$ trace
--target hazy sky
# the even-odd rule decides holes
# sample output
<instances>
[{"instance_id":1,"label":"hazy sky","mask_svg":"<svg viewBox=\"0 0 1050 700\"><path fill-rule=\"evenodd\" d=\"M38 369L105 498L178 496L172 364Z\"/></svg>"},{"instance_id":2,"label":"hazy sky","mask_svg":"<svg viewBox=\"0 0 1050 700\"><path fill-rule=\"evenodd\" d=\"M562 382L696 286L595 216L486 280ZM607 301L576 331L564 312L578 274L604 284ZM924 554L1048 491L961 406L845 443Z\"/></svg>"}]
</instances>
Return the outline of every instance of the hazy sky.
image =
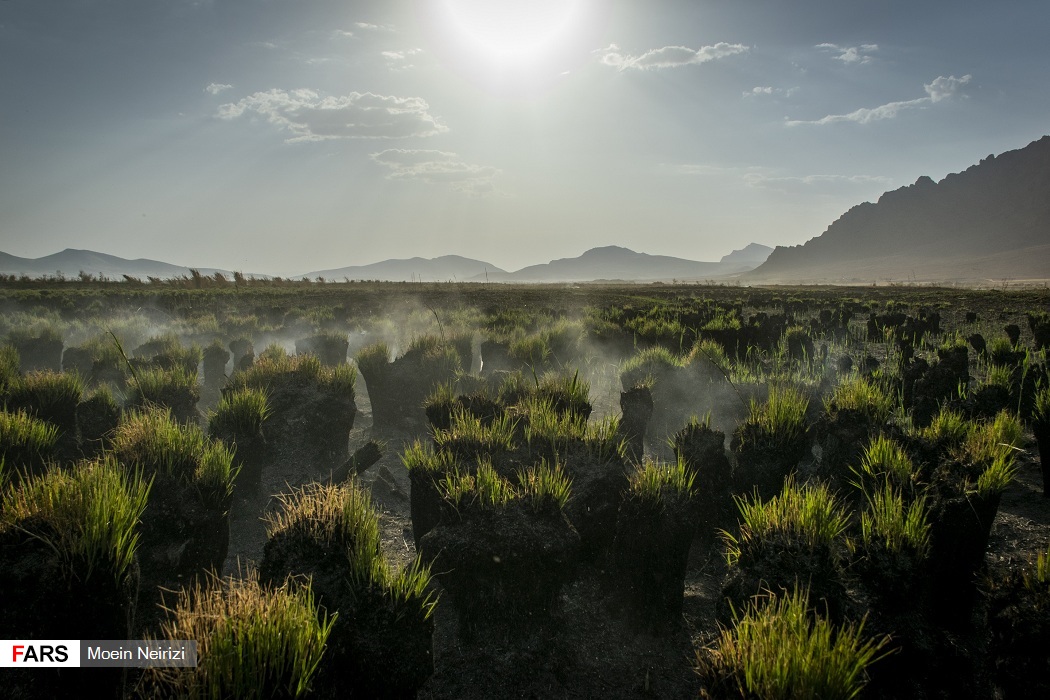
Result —
<instances>
[{"instance_id":1,"label":"hazy sky","mask_svg":"<svg viewBox=\"0 0 1050 700\"><path fill-rule=\"evenodd\" d=\"M1050 131L1050 4L1044 0L876 0L710 0L704 1L504 0L0 0L0 251L34 258L71 247L182 264L286 275L400 257L459 254L514 269L613 243L649 253L712 261L748 243L796 244L818 235L847 208L928 174L936 180L994 153L1020 148Z\"/></svg>"}]
</instances>

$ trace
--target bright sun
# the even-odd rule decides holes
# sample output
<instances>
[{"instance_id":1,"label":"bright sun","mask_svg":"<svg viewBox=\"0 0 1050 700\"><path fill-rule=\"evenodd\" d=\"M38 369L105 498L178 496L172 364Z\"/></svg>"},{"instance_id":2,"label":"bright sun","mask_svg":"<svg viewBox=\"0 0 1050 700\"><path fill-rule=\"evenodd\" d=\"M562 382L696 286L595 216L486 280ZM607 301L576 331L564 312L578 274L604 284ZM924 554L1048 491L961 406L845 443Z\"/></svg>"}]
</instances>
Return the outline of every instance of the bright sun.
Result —
<instances>
[{"instance_id":1,"label":"bright sun","mask_svg":"<svg viewBox=\"0 0 1050 700\"><path fill-rule=\"evenodd\" d=\"M503 67L523 68L542 61L557 51L560 43L570 38L580 21L584 2L580 0L441 0L444 18L463 48Z\"/></svg>"}]
</instances>

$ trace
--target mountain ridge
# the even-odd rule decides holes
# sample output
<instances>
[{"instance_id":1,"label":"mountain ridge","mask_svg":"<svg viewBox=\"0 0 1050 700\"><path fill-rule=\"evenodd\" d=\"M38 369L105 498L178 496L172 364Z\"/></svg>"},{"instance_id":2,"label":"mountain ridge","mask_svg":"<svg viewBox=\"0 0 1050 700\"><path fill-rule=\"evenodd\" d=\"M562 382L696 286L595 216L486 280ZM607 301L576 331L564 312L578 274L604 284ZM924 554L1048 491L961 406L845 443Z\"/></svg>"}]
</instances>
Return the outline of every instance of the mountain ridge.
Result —
<instances>
[{"instance_id":1,"label":"mountain ridge","mask_svg":"<svg viewBox=\"0 0 1050 700\"><path fill-rule=\"evenodd\" d=\"M1045 136L1022 148L987 157L961 172L951 173L938 182L922 175L913 184L883 193L875 203L865 202L848 209L820 235L798 246L777 246L762 265L742 276L744 280L793 282L804 279L814 281L866 275L868 279L930 280L969 279L1034 279L1050 277L1050 270L1039 248L1047 243L1050 230L1050 136ZM946 261L954 261L954 268L945 265Z\"/></svg>"},{"instance_id":2,"label":"mountain ridge","mask_svg":"<svg viewBox=\"0 0 1050 700\"><path fill-rule=\"evenodd\" d=\"M581 282L601 280L643 281L698 280L723 278L738 274L757 265L755 256L770 248L755 243L728 254L719 262L702 262L668 256L639 253L623 247L613 245L591 248L575 258L563 258L511 272L486 262L456 255L446 255L430 259L419 257L386 260L370 264L321 270L290 276L289 279L365 280L439 282L455 281L492 282ZM118 279L124 276L139 278L153 277L164 278L191 276L191 268L142 258L133 260L94 251L69 248L40 258L23 258L0 252L0 274L77 277L81 272ZM207 277L219 273L231 278L234 272L213 268L192 268ZM269 277L251 273L242 273L247 277Z\"/></svg>"}]
</instances>

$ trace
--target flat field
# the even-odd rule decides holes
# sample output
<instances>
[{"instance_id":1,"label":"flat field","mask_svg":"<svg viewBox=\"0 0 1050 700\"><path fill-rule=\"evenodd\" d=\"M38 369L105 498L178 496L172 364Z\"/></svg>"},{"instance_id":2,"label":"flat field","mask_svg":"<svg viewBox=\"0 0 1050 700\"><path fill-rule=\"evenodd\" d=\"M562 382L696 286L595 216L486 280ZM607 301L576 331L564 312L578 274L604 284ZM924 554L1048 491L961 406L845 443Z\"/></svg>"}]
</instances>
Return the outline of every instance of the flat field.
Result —
<instances>
[{"instance_id":1,"label":"flat field","mask_svg":"<svg viewBox=\"0 0 1050 700\"><path fill-rule=\"evenodd\" d=\"M1039 451L1050 424L1050 291L895 287L750 287L683 285L502 285L234 281L206 277L154 283L7 279L0 287L1 390L5 416L20 412L55 429L53 438L31 448L2 434L5 567L24 578L36 575L17 539L27 528L14 506L33 480L110 457L128 472L152 468L129 444L143 417L168 411L172 424L230 449L234 474L211 501L202 480L161 469L137 525L136 592L123 598L127 635L162 635L173 593L207 571L235 579L258 576L275 589L288 574L310 575L322 612L340 614L321 661L300 690L327 697L354 687L358 696L478 697L805 697L825 687L827 696L1028 698L1048 690L1048 659L1032 643L1050 630L1050 510ZM364 575L354 537L327 551L323 567L288 545L279 514L319 484L371 497L365 508L377 522L378 562ZM802 601L803 632L828 624L843 641L856 628L874 651L850 657L858 672L834 682L825 657L809 661L823 679L761 668L803 653L768 628L746 641L744 630L767 614L785 620L792 596ZM192 694L207 672L195 674L114 680L114 695ZM12 639L59 634L5 612L0 637ZM265 398L256 423L239 421L230 399L255 389ZM391 584L404 571L415 572L415 592ZM162 507L178 525L175 535L153 520ZM29 695L49 687L28 676L17 688ZM163 480L178 497L164 505L157 494ZM76 376L59 397L57 373Z\"/></svg>"}]
</instances>

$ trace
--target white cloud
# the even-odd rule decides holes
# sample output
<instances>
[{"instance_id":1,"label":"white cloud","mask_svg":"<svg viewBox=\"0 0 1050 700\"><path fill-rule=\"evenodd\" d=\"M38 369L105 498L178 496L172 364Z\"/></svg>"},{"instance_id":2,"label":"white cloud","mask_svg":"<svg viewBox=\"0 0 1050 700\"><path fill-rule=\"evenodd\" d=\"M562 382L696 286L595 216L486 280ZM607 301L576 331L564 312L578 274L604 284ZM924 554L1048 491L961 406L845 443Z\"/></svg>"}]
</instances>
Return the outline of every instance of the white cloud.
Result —
<instances>
[{"instance_id":1,"label":"white cloud","mask_svg":"<svg viewBox=\"0 0 1050 700\"><path fill-rule=\"evenodd\" d=\"M218 117L231 121L249 112L264 117L267 121L292 133L291 142L355 138L391 139L430 136L448 131L447 127L429 113L429 106L423 98L390 96L353 92L343 96L322 96L313 90L303 89L288 91L275 89L264 92L257 92L236 102L223 105L219 108Z\"/></svg>"},{"instance_id":2,"label":"white cloud","mask_svg":"<svg viewBox=\"0 0 1050 700\"><path fill-rule=\"evenodd\" d=\"M355 36L353 31L347 30L335 30L332 35L337 38L352 38Z\"/></svg>"},{"instance_id":3,"label":"white cloud","mask_svg":"<svg viewBox=\"0 0 1050 700\"><path fill-rule=\"evenodd\" d=\"M949 98L959 93L962 87L970 81L972 76L968 74L960 78L940 76L924 86L927 96L905 101L895 101L872 108L861 108L846 114L828 115L817 120L787 120L785 125L794 126L812 124L821 125L844 122L852 122L863 124L894 118L904 110L920 109Z\"/></svg>"},{"instance_id":4,"label":"white cloud","mask_svg":"<svg viewBox=\"0 0 1050 700\"><path fill-rule=\"evenodd\" d=\"M455 153L432 150L398 149L388 149L370 155L373 161L388 168L387 179L396 180L414 179L433 184L445 183L453 190L479 196L495 192L493 180L500 172L497 168L466 163Z\"/></svg>"},{"instance_id":5,"label":"white cloud","mask_svg":"<svg viewBox=\"0 0 1050 700\"><path fill-rule=\"evenodd\" d=\"M217 95L222 92L227 90L232 89L233 86L229 84L222 84L213 82L206 86L203 90L212 95Z\"/></svg>"},{"instance_id":6,"label":"white cloud","mask_svg":"<svg viewBox=\"0 0 1050 700\"><path fill-rule=\"evenodd\" d=\"M937 102L943 99L951 97L960 91L961 86L965 85L971 80L972 76L968 74L960 78L939 76L930 83L923 86L928 95L931 102Z\"/></svg>"},{"instance_id":7,"label":"white cloud","mask_svg":"<svg viewBox=\"0 0 1050 700\"><path fill-rule=\"evenodd\" d=\"M415 67L411 62L411 57L420 54L423 50L419 48L412 48L398 51L382 51L381 54L388 66L392 70L405 70Z\"/></svg>"},{"instance_id":8,"label":"white cloud","mask_svg":"<svg viewBox=\"0 0 1050 700\"><path fill-rule=\"evenodd\" d=\"M873 60L872 53L876 52L879 48L877 44L863 44L858 47L845 47L830 43L817 44L815 48L826 51L835 52L834 58L841 61L846 64L865 64L869 63Z\"/></svg>"},{"instance_id":9,"label":"white cloud","mask_svg":"<svg viewBox=\"0 0 1050 700\"><path fill-rule=\"evenodd\" d=\"M682 46L668 46L651 50L636 56L622 53L616 43L593 52L599 54L599 62L621 71L633 68L643 70L670 68L703 63L746 52L750 47L740 44L730 44L723 41L713 45L694 49Z\"/></svg>"}]
</instances>

